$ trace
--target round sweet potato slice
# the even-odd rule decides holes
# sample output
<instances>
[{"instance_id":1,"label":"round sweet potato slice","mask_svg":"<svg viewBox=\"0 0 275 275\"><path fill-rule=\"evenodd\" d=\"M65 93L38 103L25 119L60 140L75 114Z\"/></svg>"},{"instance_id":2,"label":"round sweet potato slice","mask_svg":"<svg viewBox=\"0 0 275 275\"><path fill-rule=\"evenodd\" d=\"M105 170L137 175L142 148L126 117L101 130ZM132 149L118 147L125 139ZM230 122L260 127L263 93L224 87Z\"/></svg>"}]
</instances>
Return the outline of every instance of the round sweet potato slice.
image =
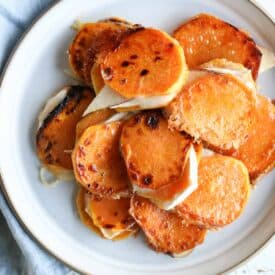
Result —
<instances>
[{"instance_id":1,"label":"round sweet potato slice","mask_svg":"<svg viewBox=\"0 0 275 275\"><path fill-rule=\"evenodd\" d=\"M76 125L81 118L84 111L93 99L94 95L93 91L89 88L80 86L70 86L67 91L65 98L51 111L43 121L36 135L36 147L38 156L42 163L52 171L56 168L72 169L71 154L68 152L74 148L75 139Z\"/></svg>"},{"instance_id":2,"label":"round sweet potato slice","mask_svg":"<svg viewBox=\"0 0 275 275\"><path fill-rule=\"evenodd\" d=\"M129 25L124 24L120 24L110 21L106 22L89 23L82 25L81 28L77 34L69 48L69 62L74 73L82 80L87 84L91 84L91 70L94 64L97 59L99 54L103 56L110 51L115 49L118 45L122 38L127 35L130 31Z\"/></svg>"},{"instance_id":3,"label":"round sweet potato slice","mask_svg":"<svg viewBox=\"0 0 275 275\"><path fill-rule=\"evenodd\" d=\"M228 74L221 74L209 73L204 76L198 78L185 86L175 99L165 108L165 112L169 119L168 120L169 127L181 131L185 131L196 139L200 139L213 149L225 149L238 148L246 139L254 120L254 116L256 101L253 91L248 88L240 81L236 78Z\"/></svg>"},{"instance_id":4,"label":"round sweet potato slice","mask_svg":"<svg viewBox=\"0 0 275 275\"><path fill-rule=\"evenodd\" d=\"M261 95L257 95L257 103L255 113L255 121L249 133L246 141L236 150L232 150L228 152L221 152L232 156L242 161L246 166L249 172L250 178L252 182L253 182L262 175L264 174L274 167L275 163L275 108L269 99Z\"/></svg>"},{"instance_id":5,"label":"round sweet potato slice","mask_svg":"<svg viewBox=\"0 0 275 275\"><path fill-rule=\"evenodd\" d=\"M248 34L230 24L225 22L218 18L208 14L199 14L180 26L175 30L173 35L179 42L182 47L183 47L187 63L190 68L195 68L200 65L213 59L220 58L225 58L231 61L242 64L252 71L253 78L256 79L257 77L262 55L252 38L248 36Z\"/></svg>"},{"instance_id":6,"label":"round sweet potato slice","mask_svg":"<svg viewBox=\"0 0 275 275\"><path fill-rule=\"evenodd\" d=\"M85 209L86 209L86 205L85 198L87 192L84 188L80 188L77 193L76 200L76 206L79 217L83 224L88 227L88 228L102 237L104 236L102 234L98 227L94 224L92 219L88 214Z\"/></svg>"},{"instance_id":7,"label":"round sweet potato slice","mask_svg":"<svg viewBox=\"0 0 275 275\"><path fill-rule=\"evenodd\" d=\"M89 215L92 219L94 224L99 228L104 238L109 239L120 239L128 237L137 231L138 228L135 221L129 213L130 203L130 198L111 199L105 198L98 198L94 196L86 196L86 210Z\"/></svg>"},{"instance_id":8,"label":"round sweet potato slice","mask_svg":"<svg viewBox=\"0 0 275 275\"><path fill-rule=\"evenodd\" d=\"M127 167L129 177L133 185L143 188L148 188L152 190L156 190L170 183L175 183L181 180L184 173L184 168L186 160L186 154L189 149L193 139L184 136L178 132L169 130L167 122L160 111L148 111L136 115L131 118L124 124L120 140L121 152Z\"/></svg>"},{"instance_id":9,"label":"round sweet potato slice","mask_svg":"<svg viewBox=\"0 0 275 275\"><path fill-rule=\"evenodd\" d=\"M219 155L212 155L214 156L203 157L199 164L199 186L189 197L176 207L177 213L190 222L202 226L209 228L216 228L224 226L231 223L239 217L244 210L250 194L250 183L247 169L242 162L233 158Z\"/></svg>"},{"instance_id":10,"label":"round sweet potato slice","mask_svg":"<svg viewBox=\"0 0 275 275\"><path fill-rule=\"evenodd\" d=\"M107 108L106 109L102 109L98 111L93 112L85 116L77 123L76 128L76 141L78 140L86 129L91 126L94 125L102 123L116 113L115 111Z\"/></svg>"},{"instance_id":11,"label":"round sweet potato slice","mask_svg":"<svg viewBox=\"0 0 275 275\"><path fill-rule=\"evenodd\" d=\"M102 75L105 83L117 92L126 98L132 98L140 96L150 96L163 95L176 92L180 89L185 82L188 74L188 70L186 65L183 51L178 42L167 34L159 30L147 28L142 28L135 31L123 39L118 47L107 55L101 64Z\"/></svg>"},{"instance_id":12,"label":"round sweet potato slice","mask_svg":"<svg viewBox=\"0 0 275 275\"><path fill-rule=\"evenodd\" d=\"M123 122L117 121L112 123L95 125L91 126L85 130L77 142L72 154L74 173L77 180L82 186L91 192L101 197L118 198L121 196L129 196L129 181L127 175L127 171L119 150L119 141Z\"/></svg>"},{"instance_id":13,"label":"round sweet potato slice","mask_svg":"<svg viewBox=\"0 0 275 275\"><path fill-rule=\"evenodd\" d=\"M180 216L175 213L166 211L159 208L147 199L137 196L133 196L131 200L130 214L131 214L144 232L151 247L158 252L169 253L176 256L176 255L192 249L197 245L203 243L206 234L206 230L195 225L191 225L185 224Z\"/></svg>"}]
</instances>

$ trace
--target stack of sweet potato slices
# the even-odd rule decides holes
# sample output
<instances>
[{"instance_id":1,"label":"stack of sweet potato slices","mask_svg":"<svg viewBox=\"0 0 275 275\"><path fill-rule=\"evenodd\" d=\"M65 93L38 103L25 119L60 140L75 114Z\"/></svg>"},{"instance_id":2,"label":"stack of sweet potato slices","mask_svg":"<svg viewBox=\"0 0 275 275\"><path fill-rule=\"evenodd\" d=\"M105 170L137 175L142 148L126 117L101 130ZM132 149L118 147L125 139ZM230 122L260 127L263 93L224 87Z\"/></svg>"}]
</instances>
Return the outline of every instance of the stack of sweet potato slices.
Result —
<instances>
[{"instance_id":1,"label":"stack of sweet potato slices","mask_svg":"<svg viewBox=\"0 0 275 275\"><path fill-rule=\"evenodd\" d=\"M162 31L133 24L118 18L112 18L93 23L80 24L76 35L69 49L69 61L72 71L86 86L69 87L63 96L54 96L61 100L55 104L46 104L42 121L37 134L37 152L42 164L54 173L61 170L72 171L79 186L76 203L82 223L105 239L119 240L134 234L140 228L146 236L149 244L156 251L170 254L176 257L186 255L204 241L207 231L221 228L235 221L243 212L250 196L250 184L275 166L275 108L271 101L257 92L255 81L258 75L262 54L255 42L248 34L212 15L200 14L177 27L172 36ZM94 109L89 107L100 97L104 93L120 103ZM210 155L205 154L205 149L212 150Z\"/></svg>"}]
</instances>

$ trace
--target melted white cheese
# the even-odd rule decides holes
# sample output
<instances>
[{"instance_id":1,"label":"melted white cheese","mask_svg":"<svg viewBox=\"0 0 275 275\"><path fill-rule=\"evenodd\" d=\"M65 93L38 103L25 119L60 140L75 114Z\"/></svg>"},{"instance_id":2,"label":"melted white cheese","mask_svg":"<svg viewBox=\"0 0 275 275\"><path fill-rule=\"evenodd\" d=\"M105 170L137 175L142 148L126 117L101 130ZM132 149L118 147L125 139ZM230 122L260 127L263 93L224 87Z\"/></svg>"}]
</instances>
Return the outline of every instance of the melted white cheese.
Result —
<instances>
[{"instance_id":1,"label":"melted white cheese","mask_svg":"<svg viewBox=\"0 0 275 275\"><path fill-rule=\"evenodd\" d=\"M38 129L39 129L49 114L51 112L63 101L66 96L68 91L70 88L68 85L61 90L54 96L49 99L48 100L45 105L43 109L40 113L38 117Z\"/></svg>"},{"instance_id":2,"label":"melted white cheese","mask_svg":"<svg viewBox=\"0 0 275 275\"><path fill-rule=\"evenodd\" d=\"M273 67L275 67L275 54L269 50L265 48L261 47L258 46L259 50L261 51L262 55L259 71L260 74L265 71L271 69Z\"/></svg>"},{"instance_id":3,"label":"melted white cheese","mask_svg":"<svg viewBox=\"0 0 275 275\"><path fill-rule=\"evenodd\" d=\"M229 61L230 60L224 59L215 59L201 65L200 68L207 71L222 74L229 74L233 76L243 83L245 85L251 90L256 93L257 88L256 84L253 78L250 70L246 68L241 64Z\"/></svg>"},{"instance_id":4,"label":"melted white cheese","mask_svg":"<svg viewBox=\"0 0 275 275\"><path fill-rule=\"evenodd\" d=\"M56 167L54 170L54 171L49 170L47 167L43 166L40 169L39 174L40 180L43 184L48 185L55 185L61 181L75 181L75 179L73 171Z\"/></svg>"}]
</instances>

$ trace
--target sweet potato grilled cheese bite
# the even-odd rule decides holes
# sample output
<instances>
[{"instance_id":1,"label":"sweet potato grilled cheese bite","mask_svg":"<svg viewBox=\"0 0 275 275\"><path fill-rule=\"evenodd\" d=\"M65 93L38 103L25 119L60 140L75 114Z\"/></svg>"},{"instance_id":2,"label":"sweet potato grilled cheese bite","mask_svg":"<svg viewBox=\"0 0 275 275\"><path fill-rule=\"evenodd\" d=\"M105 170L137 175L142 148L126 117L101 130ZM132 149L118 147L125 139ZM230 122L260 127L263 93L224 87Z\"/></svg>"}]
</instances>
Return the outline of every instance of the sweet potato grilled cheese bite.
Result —
<instances>
[{"instance_id":1,"label":"sweet potato grilled cheese bite","mask_svg":"<svg viewBox=\"0 0 275 275\"><path fill-rule=\"evenodd\" d=\"M130 180L133 186L133 191L144 197L150 198L154 202L160 207L166 209L170 209L180 202L197 187L197 183L196 172L198 163L196 154L192 143L192 139L178 132L169 130L167 122L162 115L160 111L151 111L138 114L129 119L123 126L120 142L121 152L125 162Z\"/></svg>"},{"instance_id":2,"label":"sweet potato grilled cheese bite","mask_svg":"<svg viewBox=\"0 0 275 275\"><path fill-rule=\"evenodd\" d=\"M233 158L219 155L214 155L212 156L204 157L200 160L198 176L199 181L198 188L180 204L175 209L177 213L190 223L209 228L219 228L231 223L241 215L248 200L250 193L250 183L247 169L243 163Z\"/></svg>"},{"instance_id":3,"label":"sweet potato grilled cheese bite","mask_svg":"<svg viewBox=\"0 0 275 275\"><path fill-rule=\"evenodd\" d=\"M147 199L134 195L131 200L130 214L131 214L142 229L146 236L149 244L152 248L158 252L168 253L174 256L184 255L184 252L189 252L197 245L203 242L206 234L206 230L195 225L188 225L183 222L180 216L175 213L166 211L158 208L158 207Z\"/></svg>"},{"instance_id":4,"label":"sweet potato grilled cheese bite","mask_svg":"<svg viewBox=\"0 0 275 275\"><path fill-rule=\"evenodd\" d=\"M106 20L105 22L88 23L81 25L81 28L74 39L69 49L69 62L71 67L75 74L87 84L91 84L91 70L99 55L99 54L103 56L111 50L115 49L120 42L123 37L129 34L131 31L130 25L126 24L122 24L115 22Z\"/></svg>"},{"instance_id":5,"label":"sweet potato grilled cheese bite","mask_svg":"<svg viewBox=\"0 0 275 275\"><path fill-rule=\"evenodd\" d=\"M165 112L168 117L168 123L170 128L180 131L185 131L196 139L200 139L212 148L220 148L225 149L238 148L246 139L254 120L254 114L256 102L255 95L253 91L244 85L241 81L229 74L219 74L208 72L210 73L196 79L189 84L184 86L182 90L174 100L165 108Z\"/></svg>"},{"instance_id":6,"label":"sweet potato grilled cheese bite","mask_svg":"<svg viewBox=\"0 0 275 275\"><path fill-rule=\"evenodd\" d=\"M129 196L129 181L127 175L127 171L119 150L119 141L123 122L117 121L111 123L94 125L87 128L78 140L73 150L72 157L74 173L77 180L84 188L100 197L117 198Z\"/></svg>"},{"instance_id":7,"label":"sweet potato grilled cheese bite","mask_svg":"<svg viewBox=\"0 0 275 275\"><path fill-rule=\"evenodd\" d=\"M67 86L59 94L55 96L55 100L62 93L63 96L58 99L53 106L53 101L48 101L43 110L40 116L41 121L36 136L36 147L38 156L43 165L53 172L57 172L58 169L63 169L72 170L71 154L66 151L74 149L76 125L81 118L84 111L94 97L94 93L90 88L79 86Z\"/></svg>"},{"instance_id":8,"label":"sweet potato grilled cheese bite","mask_svg":"<svg viewBox=\"0 0 275 275\"><path fill-rule=\"evenodd\" d=\"M175 30L173 35L179 42L182 47L183 47L187 63L190 68L195 68L200 65L213 59L220 58L225 58L231 61L242 64L252 71L252 75L256 80L260 65L262 54L253 40L249 35L232 25L214 16L207 14L199 14L188 21L184 23Z\"/></svg>"}]
</instances>

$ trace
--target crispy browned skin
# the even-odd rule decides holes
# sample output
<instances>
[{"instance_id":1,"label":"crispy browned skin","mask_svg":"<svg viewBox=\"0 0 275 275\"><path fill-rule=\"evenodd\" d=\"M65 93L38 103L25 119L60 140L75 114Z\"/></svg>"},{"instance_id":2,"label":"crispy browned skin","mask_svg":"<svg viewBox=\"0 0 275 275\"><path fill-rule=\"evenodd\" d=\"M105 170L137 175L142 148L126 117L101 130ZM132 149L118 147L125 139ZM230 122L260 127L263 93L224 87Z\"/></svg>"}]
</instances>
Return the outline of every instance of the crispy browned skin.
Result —
<instances>
[{"instance_id":1,"label":"crispy browned skin","mask_svg":"<svg viewBox=\"0 0 275 275\"><path fill-rule=\"evenodd\" d=\"M158 208L147 199L136 196L135 195L131 200L130 214L131 214L142 229L146 236L149 243L155 251L161 252L175 254L184 252L194 248L197 245L203 242L207 231L195 225L188 225L183 223L182 218L175 213L169 212Z\"/></svg>"},{"instance_id":2,"label":"crispy browned skin","mask_svg":"<svg viewBox=\"0 0 275 275\"><path fill-rule=\"evenodd\" d=\"M243 163L233 158L219 155L213 155L215 156L203 157L199 164L199 186L189 197L176 207L176 211L185 219L195 224L209 228L215 228L224 226L232 222L238 218L243 211L248 200L250 192L250 186L248 172Z\"/></svg>"},{"instance_id":3,"label":"crispy browned skin","mask_svg":"<svg viewBox=\"0 0 275 275\"><path fill-rule=\"evenodd\" d=\"M230 75L210 73L200 77L189 84L184 86L182 90L174 100L165 108L165 112L169 119L168 123L170 127L180 131L184 131L188 133L192 136L205 142L210 147L219 149L220 148L225 149L238 148L242 142L246 139L249 131L254 120L254 115L256 102L254 93L237 79Z\"/></svg>"},{"instance_id":4,"label":"crispy browned skin","mask_svg":"<svg viewBox=\"0 0 275 275\"><path fill-rule=\"evenodd\" d=\"M149 111L136 115L131 118L124 124L120 140L121 152L127 167L129 177L132 183L140 187L156 190L164 186L171 185L175 186L169 190L172 194L165 192L163 195L169 198L179 191L177 188L184 189L184 171L186 159L186 154L193 140L184 136L178 132L169 130L167 122L159 111Z\"/></svg>"},{"instance_id":5,"label":"crispy browned skin","mask_svg":"<svg viewBox=\"0 0 275 275\"><path fill-rule=\"evenodd\" d=\"M73 151L72 156L74 173L77 180L84 188L102 197L114 197L123 192L126 196L129 192L127 172L124 162L119 151L119 141L121 133L122 123L118 121L107 124L100 124L91 126L85 130L77 142Z\"/></svg>"},{"instance_id":6,"label":"crispy browned skin","mask_svg":"<svg viewBox=\"0 0 275 275\"><path fill-rule=\"evenodd\" d=\"M242 64L252 71L253 78L256 79L257 77L262 55L252 38L242 31L234 26L208 14L199 14L177 28L174 32L174 37L179 41L185 52L186 61L190 68L194 68L201 64L217 58L225 58L231 61Z\"/></svg>"},{"instance_id":7,"label":"crispy browned skin","mask_svg":"<svg viewBox=\"0 0 275 275\"><path fill-rule=\"evenodd\" d=\"M84 117L77 123L76 128L76 140L78 140L83 133L88 127L93 125L102 123L117 112L113 111L115 110L107 109L101 109L103 110L96 111L89 114Z\"/></svg>"},{"instance_id":8,"label":"crispy browned skin","mask_svg":"<svg viewBox=\"0 0 275 275\"><path fill-rule=\"evenodd\" d=\"M262 175L266 173L274 167L275 163L275 108L271 101L265 97L261 95L257 95L257 103L255 113L255 121L252 126L247 139L237 150L225 151L224 153L221 149L220 153L230 155L240 160L245 164L248 169L251 181L253 182Z\"/></svg>"},{"instance_id":9,"label":"crispy browned skin","mask_svg":"<svg viewBox=\"0 0 275 275\"><path fill-rule=\"evenodd\" d=\"M94 95L93 91L89 88L80 86L71 86L64 99L47 117L38 131L36 137L36 145L38 156L42 163L45 165L60 167L66 169L72 169L71 155L65 150L72 150L75 142L75 132L77 122L80 120L84 111L93 99Z\"/></svg>"},{"instance_id":10,"label":"crispy browned skin","mask_svg":"<svg viewBox=\"0 0 275 275\"><path fill-rule=\"evenodd\" d=\"M77 34L72 43L69 49L69 60L71 67L78 77L88 84L91 84L91 71L92 67L97 59L99 54L103 56L110 51L115 49L118 45L123 37L125 37L131 30L127 24L120 24L115 22L109 21L104 21L106 22L88 23L83 25L80 30Z\"/></svg>"},{"instance_id":11,"label":"crispy browned skin","mask_svg":"<svg viewBox=\"0 0 275 275\"><path fill-rule=\"evenodd\" d=\"M163 32L153 29L141 29L127 36L114 51L109 53L101 64L102 74L104 81L112 88L126 98L131 98L137 96L149 96L165 94L182 75L183 70L187 72L187 68L185 62L182 50L176 41ZM183 76L181 79L187 77Z\"/></svg>"}]
</instances>

